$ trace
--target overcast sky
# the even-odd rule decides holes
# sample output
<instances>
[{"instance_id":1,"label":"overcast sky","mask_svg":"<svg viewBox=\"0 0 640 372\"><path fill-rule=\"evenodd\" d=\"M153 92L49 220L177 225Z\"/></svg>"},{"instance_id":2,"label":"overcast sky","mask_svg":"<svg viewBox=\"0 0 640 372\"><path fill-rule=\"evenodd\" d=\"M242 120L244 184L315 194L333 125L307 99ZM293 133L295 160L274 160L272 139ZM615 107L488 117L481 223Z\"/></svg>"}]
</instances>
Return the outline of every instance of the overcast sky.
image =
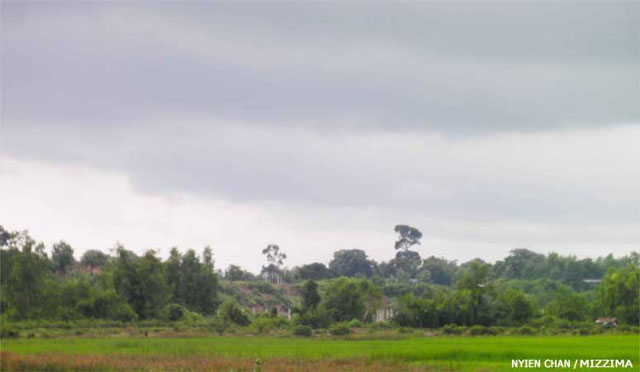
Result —
<instances>
[{"instance_id":1,"label":"overcast sky","mask_svg":"<svg viewBox=\"0 0 640 372\"><path fill-rule=\"evenodd\" d=\"M425 235L419 253L466 261L477 256L492 262L517 247L594 257L611 253L621 255L640 249L640 7L636 1L589 3L451 3L389 4L285 3L275 4L68 2L42 3L2 2L2 120L0 128L0 223L9 229L26 229L49 245L63 238L75 248L78 257L87 249L109 249L118 241L137 252L156 247L164 257L171 246L200 249L211 244L219 267L234 263L256 270L264 263L259 251L275 242L289 255L288 266L317 261L328 262L336 249L361 248L378 261L393 258L394 224L405 223L419 228Z\"/></svg>"}]
</instances>

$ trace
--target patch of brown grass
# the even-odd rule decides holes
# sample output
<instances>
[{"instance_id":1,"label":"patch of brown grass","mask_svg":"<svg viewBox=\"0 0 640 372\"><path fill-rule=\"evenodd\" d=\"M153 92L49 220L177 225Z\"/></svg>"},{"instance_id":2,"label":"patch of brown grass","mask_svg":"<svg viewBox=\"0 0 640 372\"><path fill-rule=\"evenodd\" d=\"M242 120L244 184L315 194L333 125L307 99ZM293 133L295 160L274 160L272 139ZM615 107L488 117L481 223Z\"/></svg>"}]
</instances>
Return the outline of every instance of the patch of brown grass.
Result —
<instances>
[{"instance_id":1,"label":"patch of brown grass","mask_svg":"<svg viewBox=\"0 0 640 372\"><path fill-rule=\"evenodd\" d=\"M255 370L254 360L246 358L212 357L192 356L182 358L174 357L152 356L98 355L80 355L60 353L56 354L45 354L21 355L9 352L0 352L0 371L5 372L47 371L52 372L99 372L110 371L114 372L139 371L160 372L164 371L199 372L251 372ZM411 367L390 361L374 361L364 358L330 359L276 358L264 359L261 372L415 372L427 372L424 367Z\"/></svg>"}]
</instances>

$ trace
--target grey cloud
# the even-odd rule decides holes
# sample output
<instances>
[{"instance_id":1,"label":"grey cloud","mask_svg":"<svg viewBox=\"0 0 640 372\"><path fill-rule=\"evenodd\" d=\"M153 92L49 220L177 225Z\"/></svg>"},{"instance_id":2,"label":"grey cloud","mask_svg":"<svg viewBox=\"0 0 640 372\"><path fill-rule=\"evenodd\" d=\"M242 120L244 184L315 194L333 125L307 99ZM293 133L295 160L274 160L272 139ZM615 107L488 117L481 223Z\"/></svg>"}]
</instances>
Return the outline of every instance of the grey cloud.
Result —
<instances>
[{"instance_id":1,"label":"grey cloud","mask_svg":"<svg viewBox=\"0 0 640 372\"><path fill-rule=\"evenodd\" d=\"M480 141L406 134L319 134L312 130L291 129L230 122L184 121L158 118L129 128L120 138L102 142L71 131L59 134L62 138L69 137L74 141L33 140L35 133L25 133L23 138L15 137L7 149L17 156L46 158L52 152L68 162L126 172L139 192L149 194L189 193L227 199L239 203L276 203L286 205L367 208L410 215L423 213L434 218L455 218L527 220L586 224L637 221L640 202L633 187L640 186L640 173L627 171L623 162L640 161L640 153L633 150L631 139L639 133L634 127L624 127L611 133L604 130L571 132L565 135L493 136ZM598 143L604 139L611 143Z\"/></svg>"},{"instance_id":2,"label":"grey cloud","mask_svg":"<svg viewBox=\"0 0 640 372\"><path fill-rule=\"evenodd\" d=\"M360 118L351 125L360 130L413 130L442 132L448 135L524 131L628 122L638 119L638 3L583 4L426 4L411 5L301 4L170 4L151 6L113 4L5 4L3 15L3 116L7 122L65 122L75 125L106 123L120 128L158 111L194 113L232 119L295 125L314 117L330 130L340 129L331 123L346 116Z\"/></svg>"},{"instance_id":3,"label":"grey cloud","mask_svg":"<svg viewBox=\"0 0 640 372\"><path fill-rule=\"evenodd\" d=\"M568 130L570 140L593 132L608 137L607 127L637 136L637 132L619 124L638 122L638 3L559 4L419 4L411 5L261 4L158 4L151 6L114 3L3 3L2 128L0 150L8 155L126 172L138 190L148 193L185 192L246 202L278 202L291 205L368 207L447 218L457 217L532 219L589 223L637 220L638 198L626 190L616 197L615 182L639 185L637 170L606 175L608 165L586 165L570 156L574 152L597 162L590 153L598 141L577 144L543 136ZM603 157L619 162L626 147L606 145ZM503 132L520 133L534 142L505 140ZM557 158L544 158L550 142ZM582 169L574 178L558 177ZM625 159L638 159L637 151Z\"/></svg>"}]
</instances>

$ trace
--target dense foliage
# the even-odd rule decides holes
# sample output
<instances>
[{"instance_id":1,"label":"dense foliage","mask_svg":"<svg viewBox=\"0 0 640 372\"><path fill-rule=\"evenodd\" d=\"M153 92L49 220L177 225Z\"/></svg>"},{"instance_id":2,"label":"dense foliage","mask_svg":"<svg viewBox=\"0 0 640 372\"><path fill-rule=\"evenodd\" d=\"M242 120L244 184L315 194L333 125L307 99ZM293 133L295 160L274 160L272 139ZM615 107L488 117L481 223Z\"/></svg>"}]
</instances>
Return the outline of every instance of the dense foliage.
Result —
<instances>
[{"instance_id":1,"label":"dense foliage","mask_svg":"<svg viewBox=\"0 0 640 372\"><path fill-rule=\"evenodd\" d=\"M268 264L261 278L232 264L225 272L214 270L213 251L207 246L199 256L193 249L182 253L174 247L164 262L152 249L140 256L118 244L109 254L90 249L77 261L72 247L66 242L54 243L49 256L43 244L36 241L26 232L9 231L0 226L0 312L4 320L17 321L44 319L51 321L95 319L129 322L154 320L173 321L211 317L224 324L253 327L258 332L283 323L280 316L293 314L292 323L298 335L309 335L309 329L330 328L333 335L347 328L375 320L377 310L388 306L394 309L393 323L401 327L443 328L443 332L455 334L459 325L479 334L491 334L493 327L519 327L594 321L597 317L617 317L620 323L636 326L640 323L639 254L616 258L611 255L593 260L555 254L543 255L524 249L513 250L509 256L492 264L476 259L462 264L437 257L422 258L411 248L420 242L421 232L401 224L397 231L400 236L394 259L379 263L367 257L365 251L357 249L336 251L328 267L321 263L312 263L291 269L281 267L286 256L275 244L264 250ZM279 280L272 285L262 277Z\"/></svg>"}]
</instances>

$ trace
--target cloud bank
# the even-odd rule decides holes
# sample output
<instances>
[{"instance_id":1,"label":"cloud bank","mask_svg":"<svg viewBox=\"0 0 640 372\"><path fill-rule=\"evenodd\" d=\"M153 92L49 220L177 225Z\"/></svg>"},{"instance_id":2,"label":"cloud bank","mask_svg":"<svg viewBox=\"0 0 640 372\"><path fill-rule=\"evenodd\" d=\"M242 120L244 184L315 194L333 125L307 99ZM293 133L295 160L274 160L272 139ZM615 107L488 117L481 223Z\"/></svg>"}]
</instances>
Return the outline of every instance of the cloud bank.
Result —
<instances>
[{"instance_id":1,"label":"cloud bank","mask_svg":"<svg viewBox=\"0 0 640 372\"><path fill-rule=\"evenodd\" d=\"M85 249L123 239L137 247L215 243L228 254L222 261L246 261L253 267L260 266L253 252L274 240L305 254L289 256L299 264L306 256L326 261L333 250L359 245L380 259L390 255L394 223L412 223L426 232L426 252L462 259L478 255L493 259L518 246L583 254L625 253L638 246L640 170L640 121L638 3L580 3L246 4L2 3L2 123L0 129L0 221L42 233L48 239L65 238ZM132 214L139 228L128 228Z\"/></svg>"}]
</instances>

